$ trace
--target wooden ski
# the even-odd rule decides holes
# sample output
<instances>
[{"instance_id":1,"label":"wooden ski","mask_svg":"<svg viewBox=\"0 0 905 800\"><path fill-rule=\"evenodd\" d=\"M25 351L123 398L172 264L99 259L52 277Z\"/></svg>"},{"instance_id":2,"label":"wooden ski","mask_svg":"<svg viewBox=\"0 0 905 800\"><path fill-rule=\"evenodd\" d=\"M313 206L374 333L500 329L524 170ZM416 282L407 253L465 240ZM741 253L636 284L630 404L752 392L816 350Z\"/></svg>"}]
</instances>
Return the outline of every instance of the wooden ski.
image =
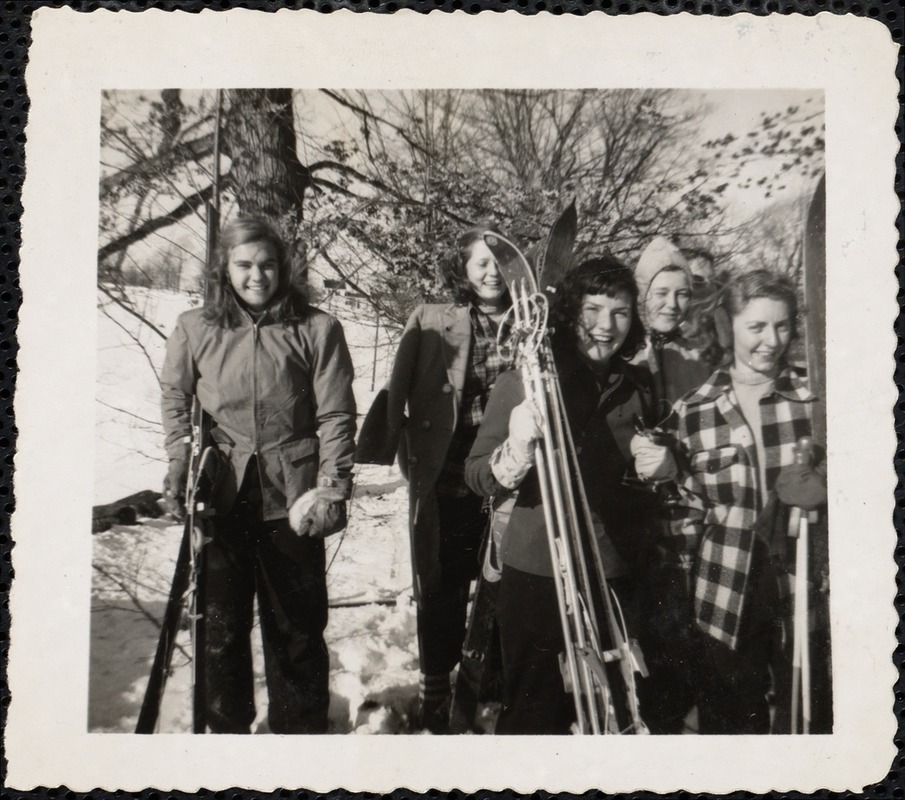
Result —
<instances>
[{"instance_id":1,"label":"wooden ski","mask_svg":"<svg viewBox=\"0 0 905 800\"><path fill-rule=\"evenodd\" d=\"M206 733L205 650L204 546L209 539L208 520L213 512L210 506L211 472L210 460L216 456L210 438L210 419L195 396L192 404L191 417L192 435L186 492L186 515L182 538L156 650L136 727L136 733L146 734L155 733L183 612L187 610L192 644L192 729L194 733ZM206 233L206 265L213 263L220 223L219 204L219 153L221 93L218 89L216 96L213 155L212 198L207 208ZM202 302L208 303L209 288L205 279Z\"/></svg>"},{"instance_id":2,"label":"wooden ski","mask_svg":"<svg viewBox=\"0 0 905 800\"><path fill-rule=\"evenodd\" d=\"M808 712L810 733L831 733L833 723L832 700L832 680L828 590L821 586L828 578L829 569L827 508L823 508L811 513L813 520L809 524L807 511L802 516L801 527L810 534L801 545L807 571L798 581L798 591L808 595L799 599L799 606L806 610L806 619L799 621L802 664L800 709ZM808 386L817 399L812 405L811 427L818 461L825 457L828 442L826 395L826 177L824 173L817 185L808 211L804 244L803 285L805 309L803 330L806 348ZM800 728L807 733L803 714Z\"/></svg>"},{"instance_id":3,"label":"wooden ski","mask_svg":"<svg viewBox=\"0 0 905 800\"><path fill-rule=\"evenodd\" d=\"M538 291L538 278L528 261L515 245L496 233L486 233L483 238L494 255L512 297L510 346L523 378L526 395L534 401L543 420L543 440L535 443L535 458L563 636L562 672L566 691L572 694L576 713L575 733L646 733L639 711L634 674L640 659L631 649L603 569L592 518L579 468L577 451L570 429L547 332L548 296ZM570 206L552 230L559 237L574 236L574 209ZM555 245L564 252L563 241ZM543 263L537 271L544 276ZM564 266L569 261L560 254Z\"/></svg>"},{"instance_id":4,"label":"wooden ski","mask_svg":"<svg viewBox=\"0 0 905 800\"><path fill-rule=\"evenodd\" d=\"M453 690L450 718L450 733L457 734L477 731L477 715L480 704L500 699L501 669L499 658L499 641L496 620L496 609L499 583L490 581L481 573L478 578L470 612L465 640ZM488 541L485 546L490 546L488 534Z\"/></svg>"}]
</instances>

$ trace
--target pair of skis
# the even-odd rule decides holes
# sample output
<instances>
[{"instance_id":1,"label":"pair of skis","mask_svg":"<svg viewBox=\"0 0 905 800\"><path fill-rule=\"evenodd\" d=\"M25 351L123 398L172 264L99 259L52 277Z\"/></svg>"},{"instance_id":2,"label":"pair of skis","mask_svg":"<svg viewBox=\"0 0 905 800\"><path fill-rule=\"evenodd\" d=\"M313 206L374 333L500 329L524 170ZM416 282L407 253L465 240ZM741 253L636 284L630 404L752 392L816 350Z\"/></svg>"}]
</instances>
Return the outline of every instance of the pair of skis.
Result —
<instances>
[{"instance_id":1,"label":"pair of skis","mask_svg":"<svg viewBox=\"0 0 905 800\"><path fill-rule=\"evenodd\" d=\"M577 718L573 731L579 734L636 733L647 731L640 716L635 681L636 659L630 648L616 601L608 584L583 483L547 333L548 302L525 255L505 237L488 232L483 238L494 255L513 300L509 340L501 343L501 350L510 349L523 378L526 393L542 416L543 440L536 443L535 456L564 643L561 661L565 688L572 696ZM575 228L575 206L569 208L554 227L538 266L538 276L552 284L567 267ZM475 615L488 614L486 604L479 606L483 587L479 584L468 637L474 633ZM469 666L468 639L460 676Z\"/></svg>"},{"instance_id":2,"label":"pair of skis","mask_svg":"<svg viewBox=\"0 0 905 800\"><path fill-rule=\"evenodd\" d=\"M192 647L192 681L193 733L206 732L204 664L205 643L204 546L209 539L208 520L212 513L210 506L209 462L215 455L209 436L209 419L195 398L192 411L192 435L186 496L186 516L182 538L156 650L136 728L136 733L155 733L183 612L187 606Z\"/></svg>"},{"instance_id":3,"label":"pair of skis","mask_svg":"<svg viewBox=\"0 0 905 800\"><path fill-rule=\"evenodd\" d=\"M829 666L812 658L812 621L816 615L828 620L827 597L815 592L816 607L809 603L810 587L828 559L826 514L819 525L811 526L811 519L818 513L793 506L790 515L789 535L796 541L792 645L792 675L790 719L790 733L811 733L815 700L818 707L817 732L827 732L831 724L831 699L823 695L830 691ZM824 175L818 183L808 211L804 241L803 288L805 299L804 333L809 387L817 399L812 410L812 439L801 439L796 448L796 462L810 466L814 461L813 443L826 447L825 369L826 333L826 254L826 192ZM818 696L814 697L813 687L815 683L819 686Z\"/></svg>"},{"instance_id":4,"label":"pair of skis","mask_svg":"<svg viewBox=\"0 0 905 800\"><path fill-rule=\"evenodd\" d=\"M192 733L203 733L207 730L205 684L205 637L204 546L210 537L209 520L213 513L210 503L213 486L211 481L214 470L211 462L217 455L210 437L210 419L195 396L191 411L191 443L186 493L186 516L182 538L156 650L136 727L136 733L144 734L155 733L183 612L187 608L192 645ZM222 91L216 90L213 147L212 197L207 207L206 232L206 265L212 264L215 256L220 222L220 142ZM208 303L209 287L205 276L203 302Z\"/></svg>"}]
</instances>

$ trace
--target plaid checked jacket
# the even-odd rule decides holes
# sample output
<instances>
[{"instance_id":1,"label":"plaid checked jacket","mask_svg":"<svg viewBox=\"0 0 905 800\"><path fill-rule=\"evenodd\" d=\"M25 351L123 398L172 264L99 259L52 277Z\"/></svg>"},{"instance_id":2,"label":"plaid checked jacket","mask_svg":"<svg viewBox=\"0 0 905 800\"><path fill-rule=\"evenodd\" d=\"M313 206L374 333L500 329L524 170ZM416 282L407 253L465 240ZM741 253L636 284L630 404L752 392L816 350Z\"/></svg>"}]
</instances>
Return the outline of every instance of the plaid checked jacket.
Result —
<instances>
[{"instance_id":1,"label":"plaid checked jacket","mask_svg":"<svg viewBox=\"0 0 905 800\"><path fill-rule=\"evenodd\" d=\"M762 435L766 458L766 487L758 487L758 458L754 436L738 405L728 371L716 370L698 390L685 396L676 404L676 438L684 475L682 487L687 507L672 524L672 533L678 537L679 550L694 570L694 607L697 624L705 632L735 649L745 605L755 537L754 526L782 467L794 464L794 448L799 438L811 434L811 406L815 398L806 387L802 376L787 366L777 378L774 390L761 400Z\"/></svg>"}]
</instances>

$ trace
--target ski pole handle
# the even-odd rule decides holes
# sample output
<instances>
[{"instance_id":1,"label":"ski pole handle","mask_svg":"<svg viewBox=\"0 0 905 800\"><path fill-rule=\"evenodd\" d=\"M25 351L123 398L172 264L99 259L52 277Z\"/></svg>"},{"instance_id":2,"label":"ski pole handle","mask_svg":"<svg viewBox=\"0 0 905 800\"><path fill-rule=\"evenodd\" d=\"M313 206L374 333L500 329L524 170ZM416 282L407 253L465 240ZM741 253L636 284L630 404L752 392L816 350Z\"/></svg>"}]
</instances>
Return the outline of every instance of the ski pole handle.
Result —
<instances>
[{"instance_id":1,"label":"ski pole handle","mask_svg":"<svg viewBox=\"0 0 905 800\"><path fill-rule=\"evenodd\" d=\"M804 436L799 439L795 447L795 464L803 466L812 466L814 462L815 457L814 440L808 436Z\"/></svg>"}]
</instances>

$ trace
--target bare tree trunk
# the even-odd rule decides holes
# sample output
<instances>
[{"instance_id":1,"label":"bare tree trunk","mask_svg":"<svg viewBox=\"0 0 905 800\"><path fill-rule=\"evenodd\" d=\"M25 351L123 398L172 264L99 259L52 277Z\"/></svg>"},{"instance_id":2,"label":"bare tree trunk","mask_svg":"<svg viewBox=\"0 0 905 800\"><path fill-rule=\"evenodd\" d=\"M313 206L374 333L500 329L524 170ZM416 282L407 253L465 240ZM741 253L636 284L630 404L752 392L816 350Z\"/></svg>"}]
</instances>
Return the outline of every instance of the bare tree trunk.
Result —
<instances>
[{"instance_id":1,"label":"bare tree trunk","mask_svg":"<svg viewBox=\"0 0 905 800\"><path fill-rule=\"evenodd\" d=\"M264 215L275 218L289 218L296 223L302 219L302 206L305 189L310 185L310 177L307 167L300 162L296 153L296 142L291 89L269 89L261 90L243 89L227 91L228 107L224 129L224 145L233 161L230 173L240 209L243 213Z\"/></svg>"},{"instance_id":2,"label":"bare tree trunk","mask_svg":"<svg viewBox=\"0 0 905 800\"><path fill-rule=\"evenodd\" d=\"M304 245L298 238L298 226L303 217L304 191L312 184L309 169L299 161L296 151L296 138L291 89L238 89L226 91L227 109L223 133L224 150L231 156L230 183L235 192L238 206L243 214L260 215L277 220L291 244L297 270L304 264Z\"/></svg>"}]
</instances>

